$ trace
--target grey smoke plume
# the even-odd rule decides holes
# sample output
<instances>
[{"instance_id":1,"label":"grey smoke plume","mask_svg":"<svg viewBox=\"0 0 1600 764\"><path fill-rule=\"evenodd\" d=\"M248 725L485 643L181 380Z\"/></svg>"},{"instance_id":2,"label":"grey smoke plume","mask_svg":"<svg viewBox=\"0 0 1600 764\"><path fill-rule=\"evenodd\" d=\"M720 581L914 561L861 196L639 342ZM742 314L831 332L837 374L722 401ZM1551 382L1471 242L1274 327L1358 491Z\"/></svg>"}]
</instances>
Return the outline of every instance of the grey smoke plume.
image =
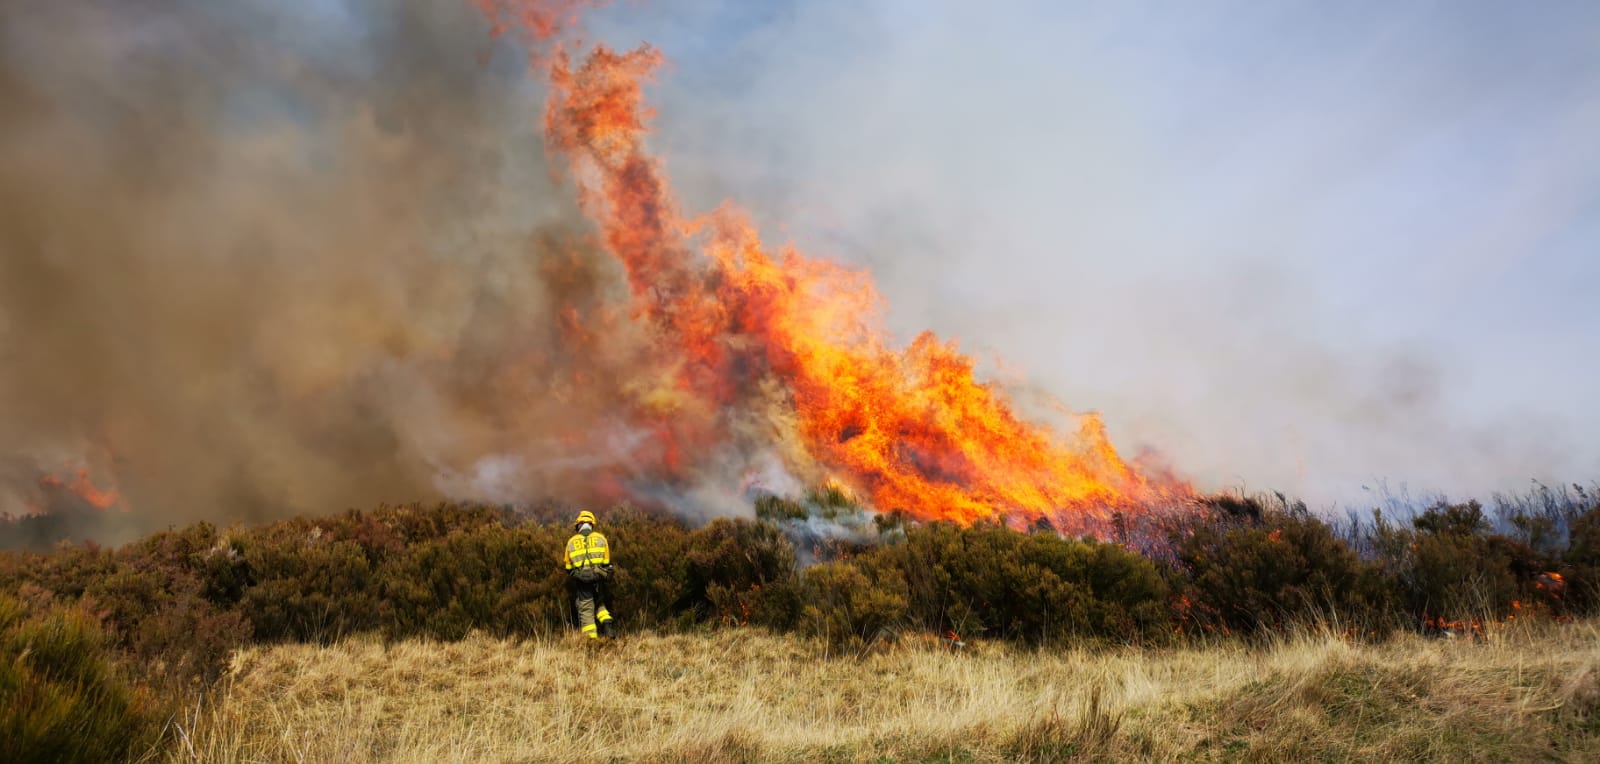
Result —
<instances>
[{"instance_id":1,"label":"grey smoke plume","mask_svg":"<svg viewBox=\"0 0 1600 764\"><path fill-rule=\"evenodd\" d=\"M621 48L649 38L675 59L651 98L660 106L656 144L691 211L739 198L777 240L791 235L807 252L872 266L903 336L930 327L986 357L993 351L1071 407L1101 409L1118 446L1154 445L1204 490L1236 483L1339 499L1370 478L1416 479L1430 488L1484 492L1540 479L1585 479L1600 460L1594 441L1593 257L1533 254L1544 241L1568 241L1596 195L1599 64L1580 2L1533 13L1473 3L1390 15L1319 7L1173 10L1145 3L1013 5L688 1L614 5L590 29ZM97 489L119 492L127 532L202 518L225 521L433 498L605 500L623 479L655 491L649 437L621 406L646 340L620 310L617 266L595 248L567 189L551 182L537 131L540 91L514 46L489 42L488 26L467 1L14 0L0 5L0 512L59 511L100 518L69 485L82 467ZM728 453L705 461L747 479L772 458ZM666 484L661 503L706 509L721 500Z\"/></svg>"},{"instance_id":2,"label":"grey smoke plume","mask_svg":"<svg viewBox=\"0 0 1600 764\"><path fill-rule=\"evenodd\" d=\"M446 496L492 500L554 496L579 501L605 497L607 489L554 461L578 452L621 460L628 423L615 421L616 382L608 371L630 351L627 326L611 326L603 350L575 358L563 334L595 330L618 283L615 267L592 246L570 196L552 183L536 130L538 102L518 55L491 55L487 25L468 3L418 1L321 4L21 0L0 6L0 513L72 510L73 493L45 484L87 468L93 487L120 493L116 525L130 533L201 519L230 522Z\"/></svg>"}]
</instances>

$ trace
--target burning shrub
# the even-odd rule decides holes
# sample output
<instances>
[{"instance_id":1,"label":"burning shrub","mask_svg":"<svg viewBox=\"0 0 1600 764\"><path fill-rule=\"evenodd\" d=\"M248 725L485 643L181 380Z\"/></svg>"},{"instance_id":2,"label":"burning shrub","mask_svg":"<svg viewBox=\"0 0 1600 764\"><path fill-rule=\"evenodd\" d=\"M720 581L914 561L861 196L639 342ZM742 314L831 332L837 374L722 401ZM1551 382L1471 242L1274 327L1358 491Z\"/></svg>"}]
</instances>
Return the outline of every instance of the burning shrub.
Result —
<instances>
[{"instance_id":1,"label":"burning shrub","mask_svg":"<svg viewBox=\"0 0 1600 764\"><path fill-rule=\"evenodd\" d=\"M787 520L806 520L810 514L806 506L798 501L771 494L765 494L756 498L754 502L754 507L758 520L780 522Z\"/></svg>"},{"instance_id":2,"label":"burning shrub","mask_svg":"<svg viewBox=\"0 0 1600 764\"><path fill-rule=\"evenodd\" d=\"M1555 596L1564 596L1570 608L1585 613L1600 611L1600 503L1596 505L1578 516L1571 522L1569 542L1562 561L1569 570L1569 581L1564 581L1563 592L1556 592Z\"/></svg>"},{"instance_id":3,"label":"burning shrub","mask_svg":"<svg viewBox=\"0 0 1600 764\"><path fill-rule=\"evenodd\" d=\"M1481 507L1476 501L1463 504L1438 503L1413 519L1411 530L1380 523L1374 532L1381 565L1395 585L1399 611L1426 628L1448 628L1505 619L1524 609L1524 603L1540 603L1546 599L1539 594L1539 578L1557 563L1528 544L1491 531Z\"/></svg>"}]
</instances>

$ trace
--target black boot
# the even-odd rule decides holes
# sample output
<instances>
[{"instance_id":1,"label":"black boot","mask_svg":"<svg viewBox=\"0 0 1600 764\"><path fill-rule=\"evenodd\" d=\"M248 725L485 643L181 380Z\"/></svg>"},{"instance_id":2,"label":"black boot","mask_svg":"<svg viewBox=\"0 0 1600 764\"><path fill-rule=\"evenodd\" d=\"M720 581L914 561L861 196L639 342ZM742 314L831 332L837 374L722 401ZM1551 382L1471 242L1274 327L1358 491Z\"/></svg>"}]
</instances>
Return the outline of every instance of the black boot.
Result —
<instances>
[{"instance_id":1,"label":"black boot","mask_svg":"<svg viewBox=\"0 0 1600 764\"><path fill-rule=\"evenodd\" d=\"M614 624L614 619L610 619L599 624L599 630L601 635L608 639L613 639L616 635Z\"/></svg>"}]
</instances>

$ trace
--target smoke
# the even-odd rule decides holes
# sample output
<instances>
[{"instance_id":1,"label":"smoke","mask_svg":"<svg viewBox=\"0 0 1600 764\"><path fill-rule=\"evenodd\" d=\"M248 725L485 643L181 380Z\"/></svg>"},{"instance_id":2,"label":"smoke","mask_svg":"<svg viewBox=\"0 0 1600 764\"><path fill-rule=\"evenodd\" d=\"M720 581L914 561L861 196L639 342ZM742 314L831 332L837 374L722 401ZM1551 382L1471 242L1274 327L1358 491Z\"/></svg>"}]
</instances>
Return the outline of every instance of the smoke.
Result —
<instances>
[{"instance_id":1,"label":"smoke","mask_svg":"<svg viewBox=\"0 0 1600 764\"><path fill-rule=\"evenodd\" d=\"M1214 5L1177 12L1158 3L1004 5L813 2L762 5L710 0L607 15L592 26L621 40L647 35L676 62L660 87L659 143L688 206L702 208L726 196L744 201L767 231L792 238L811 252L871 267L892 308L888 318L903 338L929 327L990 358L987 371L1102 413L1116 444L1153 446L1205 490L1237 485L1302 494L1316 504L1363 501L1374 481L1457 494L1524 489L1529 481L1587 480L1600 466L1600 413L1585 386L1600 369L1591 287L1599 271L1593 210L1600 201L1600 102L1594 7L1557 2L1528 15L1490 4L1329 11L1317 3Z\"/></svg>"},{"instance_id":2,"label":"smoke","mask_svg":"<svg viewBox=\"0 0 1600 764\"><path fill-rule=\"evenodd\" d=\"M1593 60L1550 52L1495 71L1458 71L1483 42L1424 15L1371 26L1343 17L1327 28L1336 67L1302 53L1309 23L1218 15L1165 23L1142 11L1061 12L833 3L625 3L586 21L594 35L627 48L650 38L671 60L652 96L661 151L686 209L706 211L728 196L745 201L762 228L875 272L902 340L928 327L1011 361L982 371L1102 412L1115 442L1153 445L1204 489L1237 483L1333 497L1377 476L1472 492L1592 470L1600 457L1578 434L1600 423L1584 397L1595 371L1592 333L1547 329L1581 319L1587 262L1556 254L1522 278L1511 253L1565 240L1594 180L1593 103L1521 85L1547 75L1594 76ZM666 481L658 467L670 460L638 409L675 407L646 327L628 313L628 278L579 211L573 189L553 181L538 131L543 93L516 46L491 42L491 25L468 1L15 2L0 7L0 511L81 517L69 533L127 534L201 518L224 522L435 498L596 501L644 496L693 515L732 512L751 480L792 487L784 454L752 447L774 428L749 419L720 423L736 435L698 460L713 481ZM1455 160L1489 145L1507 158L1473 168L1506 194L1451 192ZM1509 148L1485 137L1503 113L1539 113L1548 123ZM1514 35L1547 29L1543 18L1500 25ZM1509 303L1486 309L1502 282ZM116 495L106 511L82 497Z\"/></svg>"},{"instance_id":3,"label":"smoke","mask_svg":"<svg viewBox=\"0 0 1600 764\"><path fill-rule=\"evenodd\" d=\"M622 326L597 358L570 354L563 317L605 303L620 277L580 224L571 196L553 184L534 129L538 106L517 56L492 56L487 22L466 3L90 2L67 4L25 0L0 7L0 513L73 510L59 486L83 469L98 489L118 491L128 533L200 519L228 522L440 497L592 500L605 492L556 461L576 451L625 459L626 444L597 448L572 441L582 424L604 423L617 389L604 372L629 346Z\"/></svg>"}]
</instances>

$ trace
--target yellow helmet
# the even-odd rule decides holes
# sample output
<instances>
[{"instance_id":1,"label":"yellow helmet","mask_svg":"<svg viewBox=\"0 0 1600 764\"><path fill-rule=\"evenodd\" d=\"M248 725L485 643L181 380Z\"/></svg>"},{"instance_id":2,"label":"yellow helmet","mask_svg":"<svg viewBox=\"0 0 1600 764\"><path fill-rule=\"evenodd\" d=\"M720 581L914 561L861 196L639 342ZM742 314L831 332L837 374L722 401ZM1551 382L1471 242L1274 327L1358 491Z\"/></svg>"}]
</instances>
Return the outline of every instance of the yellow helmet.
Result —
<instances>
[{"instance_id":1,"label":"yellow helmet","mask_svg":"<svg viewBox=\"0 0 1600 764\"><path fill-rule=\"evenodd\" d=\"M583 510L578 515L575 522L575 526L586 522L592 525L596 525L596 519L593 513L587 510Z\"/></svg>"}]
</instances>

